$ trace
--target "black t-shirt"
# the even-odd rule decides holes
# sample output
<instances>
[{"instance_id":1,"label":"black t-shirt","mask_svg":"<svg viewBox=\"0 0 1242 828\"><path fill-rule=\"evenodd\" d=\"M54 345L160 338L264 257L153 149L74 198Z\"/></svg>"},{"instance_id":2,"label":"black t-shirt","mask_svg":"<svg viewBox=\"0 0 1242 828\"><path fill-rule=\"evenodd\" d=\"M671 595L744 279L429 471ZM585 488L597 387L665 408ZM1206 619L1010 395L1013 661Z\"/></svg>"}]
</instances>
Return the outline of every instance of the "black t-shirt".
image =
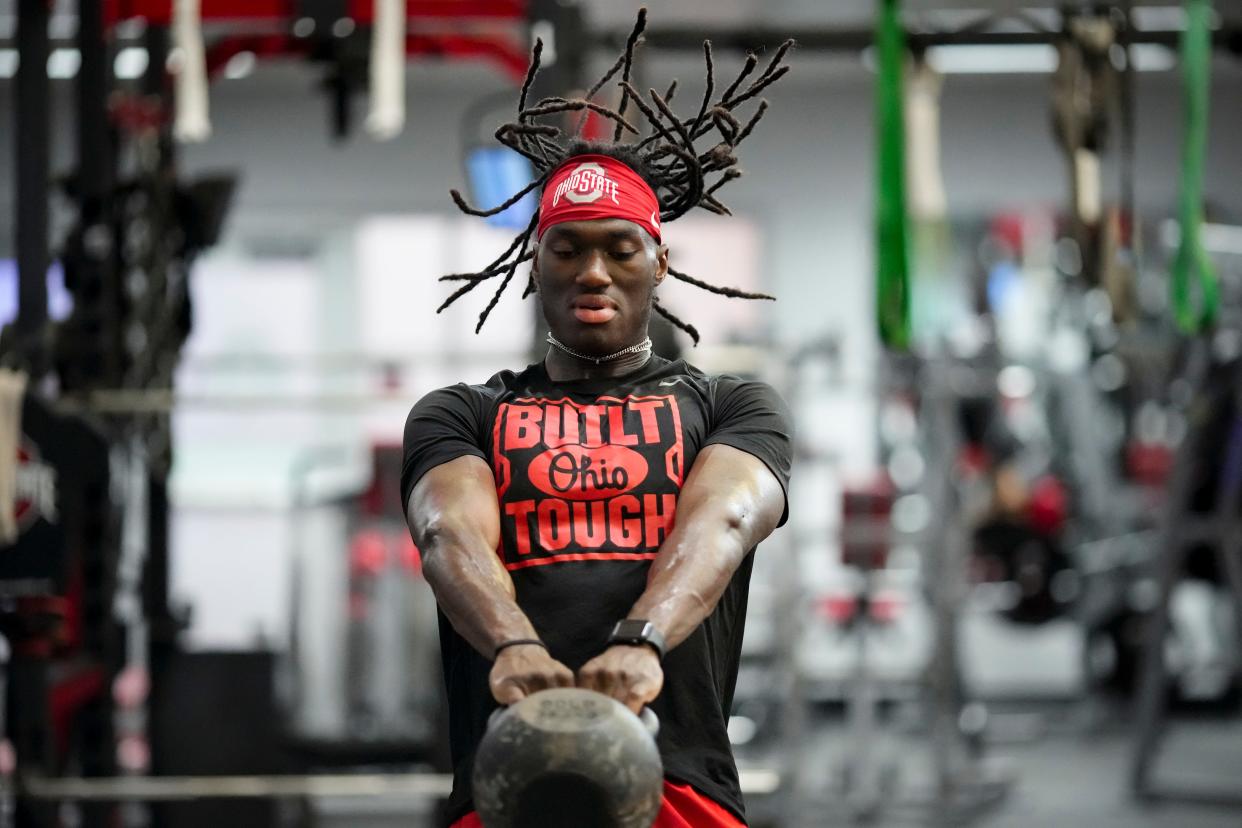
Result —
<instances>
[{"instance_id":1,"label":"black t-shirt","mask_svg":"<svg viewBox=\"0 0 1242 828\"><path fill-rule=\"evenodd\" d=\"M617 378L552 382L540 362L519 373L502 371L482 385L457 384L428 394L414 406L406 422L401 487L403 504L422 475L436 466L468 454L487 461L496 479L502 529L499 554L514 581L517 600L553 656L574 671L604 650L609 633L645 590L648 567L673 526L679 490L699 451L715 443L736 447L760 459L787 488L791 459L791 425L786 405L768 385L731 376L710 377L683 362L652 357L641 369ZM662 721L658 741L667 778L687 783L742 818L743 803L726 729L738 669L753 556L751 549L713 612L685 641L666 655L662 694L650 705ZM471 647L441 614L440 635L448 697L454 784L449 810L454 821L470 811L471 760L495 705L487 683L492 662Z\"/></svg>"}]
</instances>

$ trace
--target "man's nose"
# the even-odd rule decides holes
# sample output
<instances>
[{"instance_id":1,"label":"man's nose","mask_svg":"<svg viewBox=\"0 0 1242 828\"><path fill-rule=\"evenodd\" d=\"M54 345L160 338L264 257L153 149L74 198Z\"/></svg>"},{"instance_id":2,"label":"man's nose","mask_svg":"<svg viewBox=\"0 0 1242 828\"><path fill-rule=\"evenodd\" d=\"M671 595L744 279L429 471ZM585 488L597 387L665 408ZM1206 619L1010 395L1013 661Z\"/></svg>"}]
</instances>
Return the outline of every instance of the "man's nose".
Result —
<instances>
[{"instance_id":1,"label":"man's nose","mask_svg":"<svg viewBox=\"0 0 1242 828\"><path fill-rule=\"evenodd\" d=\"M584 260L583 265L576 278L578 284L585 287L598 287L605 286L611 283L611 279L603 253L599 251L595 251L588 254Z\"/></svg>"}]
</instances>

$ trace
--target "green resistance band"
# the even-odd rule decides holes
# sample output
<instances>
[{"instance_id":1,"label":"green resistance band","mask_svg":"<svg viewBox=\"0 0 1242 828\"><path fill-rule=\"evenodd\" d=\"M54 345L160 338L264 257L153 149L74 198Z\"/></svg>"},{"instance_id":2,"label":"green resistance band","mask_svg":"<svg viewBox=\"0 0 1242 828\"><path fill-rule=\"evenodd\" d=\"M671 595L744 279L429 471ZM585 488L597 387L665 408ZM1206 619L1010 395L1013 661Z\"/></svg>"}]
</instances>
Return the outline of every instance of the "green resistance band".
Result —
<instances>
[{"instance_id":1,"label":"green resistance band","mask_svg":"<svg viewBox=\"0 0 1242 828\"><path fill-rule=\"evenodd\" d=\"M1179 208L1180 242L1172 270L1171 289L1173 306L1178 327L1187 334L1199 332L1214 321L1218 303L1218 288L1215 274L1201 242L1201 226L1203 219L1202 192L1209 117L1211 0L1186 0L1187 21L1181 40L1181 57L1186 99L1183 165ZM1194 285L1199 289L1197 297L1191 294Z\"/></svg>"},{"instance_id":2,"label":"green resistance band","mask_svg":"<svg viewBox=\"0 0 1242 828\"><path fill-rule=\"evenodd\" d=\"M881 341L890 348L906 350L911 342L911 308L909 236L905 187L905 141L903 117L902 78L906 51L904 34L899 19L899 0L880 0L876 37L878 62L876 97L878 152L876 206L877 318Z\"/></svg>"}]
</instances>

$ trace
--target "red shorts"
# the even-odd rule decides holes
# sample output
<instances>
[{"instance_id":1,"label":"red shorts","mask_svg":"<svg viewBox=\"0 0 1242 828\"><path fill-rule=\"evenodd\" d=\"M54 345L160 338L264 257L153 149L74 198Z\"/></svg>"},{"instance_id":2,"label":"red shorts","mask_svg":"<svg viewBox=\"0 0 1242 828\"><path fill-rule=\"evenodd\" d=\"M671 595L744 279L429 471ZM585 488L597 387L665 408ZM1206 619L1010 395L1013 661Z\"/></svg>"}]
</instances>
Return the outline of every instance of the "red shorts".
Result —
<instances>
[{"instance_id":1,"label":"red shorts","mask_svg":"<svg viewBox=\"0 0 1242 828\"><path fill-rule=\"evenodd\" d=\"M743 823L714 801L700 794L687 785L665 781L662 807L652 828L742 828ZM482 828L482 824L476 813L472 812L453 824L450 828Z\"/></svg>"}]
</instances>

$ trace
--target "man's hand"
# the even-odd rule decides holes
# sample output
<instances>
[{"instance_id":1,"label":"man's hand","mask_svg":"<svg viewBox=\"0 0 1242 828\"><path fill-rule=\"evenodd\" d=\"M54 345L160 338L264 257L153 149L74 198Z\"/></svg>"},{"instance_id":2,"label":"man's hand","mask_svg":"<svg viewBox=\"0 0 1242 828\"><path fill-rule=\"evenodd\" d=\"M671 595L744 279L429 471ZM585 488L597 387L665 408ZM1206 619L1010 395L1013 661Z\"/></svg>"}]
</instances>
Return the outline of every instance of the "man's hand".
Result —
<instances>
[{"instance_id":1,"label":"man's hand","mask_svg":"<svg viewBox=\"0 0 1242 828\"><path fill-rule=\"evenodd\" d=\"M552 658L543 647L536 645L516 645L504 648L496 659L489 676L490 689L496 701L502 705L514 704L529 695L540 690L556 687L574 687L574 675L569 668Z\"/></svg>"},{"instance_id":2,"label":"man's hand","mask_svg":"<svg viewBox=\"0 0 1242 828\"><path fill-rule=\"evenodd\" d=\"M645 645L614 645L588 662L578 671L577 680L578 687L597 691L620 701L636 714L648 703L657 697L663 685L663 672L659 658L653 649Z\"/></svg>"}]
</instances>

